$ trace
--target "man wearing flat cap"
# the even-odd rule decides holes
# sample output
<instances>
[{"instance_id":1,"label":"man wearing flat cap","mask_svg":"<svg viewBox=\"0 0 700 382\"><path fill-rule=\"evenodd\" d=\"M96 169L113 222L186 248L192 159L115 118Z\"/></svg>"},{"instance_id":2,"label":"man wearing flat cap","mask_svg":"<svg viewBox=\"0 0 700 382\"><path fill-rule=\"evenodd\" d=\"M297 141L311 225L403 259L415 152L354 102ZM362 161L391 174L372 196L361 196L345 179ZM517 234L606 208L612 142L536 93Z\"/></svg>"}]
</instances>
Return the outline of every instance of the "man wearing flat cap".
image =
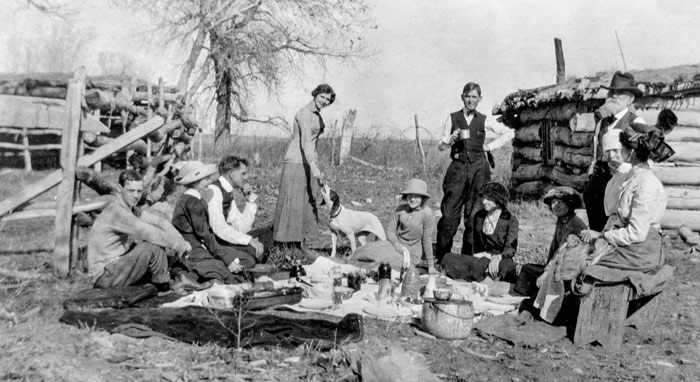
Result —
<instances>
[{"instance_id":1,"label":"man wearing flat cap","mask_svg":"<svg viewBox=\"0 0 700 382\"><path fill-rule=\"evenodd\" d=\"M444 123L442 140L438 144L439 151L444 151L449 148L452 161L447 169L443 182L443 198L441 202L441 217L437 225L438 232L435 257L437 264L441 262L444 255L452 251L453 238L457 231L462 217L464 217L464 233L461 254L473 255L473 216L477 209L478 191L485 183L489 182L493 163L492 151L498 149L514 137L514 132L502 124L495 121L489 121L486 116L478 112L476 108L481 100L481 89L477 83L469 82L463 88L461 95L464 108L450 114ZM495 139L486 144L486 134L495 135Z\"/></svg>"},{"instance_id":2,"label":"man wearing flat cap","mask_svg":"<svg viewBox=\"0 0 700 382\"><path fill-rule=\"evenodd\" d=\"M612 114L601 119L596 126L596 134L594 138L594 149L595 159L592 163L589 172L589 180L585 188L583 196L590 228L600 232L608 221L603 209L605 188L612 175L610 170L605 161L604 152L602 148L602 137L610 130L617 129L624 131L630 130L638 132L644 132L654 128L646 125L643 119L635 115L629 108L637 97L641 96L642 92L636 85L633 74L627 73L622 73L618 71L613 74L610 86L600 86L608 90L605 104L600 108L601 113L607 113Z\"/></svg>"}]
</instances>

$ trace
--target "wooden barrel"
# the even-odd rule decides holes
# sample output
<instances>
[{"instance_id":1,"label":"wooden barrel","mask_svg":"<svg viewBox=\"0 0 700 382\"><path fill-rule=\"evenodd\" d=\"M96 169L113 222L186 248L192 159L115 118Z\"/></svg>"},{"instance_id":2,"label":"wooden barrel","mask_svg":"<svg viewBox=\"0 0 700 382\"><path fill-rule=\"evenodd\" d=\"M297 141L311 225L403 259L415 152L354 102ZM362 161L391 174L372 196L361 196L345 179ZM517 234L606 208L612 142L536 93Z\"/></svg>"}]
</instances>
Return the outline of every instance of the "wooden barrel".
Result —
<instances>
[{"instance_id":1,"label":"wooden barrel","mask_svg":"<svg viewBox=\"0 0 700 382\"><path fill-rule=\"evenodd\" d=\"M422 323L425 330L439 338L448 339L463 339L469 337L473 323L473 307L471 301L457 301L451 300L443 301L431 299L426 299L423 304L422 313Z\"/></svg>"}]
</instances>

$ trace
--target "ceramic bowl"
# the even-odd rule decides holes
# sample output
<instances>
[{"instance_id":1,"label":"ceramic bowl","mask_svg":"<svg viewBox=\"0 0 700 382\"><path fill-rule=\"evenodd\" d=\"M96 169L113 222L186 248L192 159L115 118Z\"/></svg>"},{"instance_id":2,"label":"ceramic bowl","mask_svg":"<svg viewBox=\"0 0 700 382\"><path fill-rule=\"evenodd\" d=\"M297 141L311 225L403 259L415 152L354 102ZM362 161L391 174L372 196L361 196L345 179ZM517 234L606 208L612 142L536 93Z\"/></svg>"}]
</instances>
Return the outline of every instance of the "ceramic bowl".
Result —
<instances>
[{"instance_id":1,"label":"ceramic bowl","mask_svg":"<svg viewBox=\"0 0 700 382\"><path fill-rule=\"evenodd\" d=\"M451 289L443 289L439 288L441 289L435 289L434 291L434 295L435 299L440 300L449 300L451 297L452 292Z\"/></svg>"}]
</instances>

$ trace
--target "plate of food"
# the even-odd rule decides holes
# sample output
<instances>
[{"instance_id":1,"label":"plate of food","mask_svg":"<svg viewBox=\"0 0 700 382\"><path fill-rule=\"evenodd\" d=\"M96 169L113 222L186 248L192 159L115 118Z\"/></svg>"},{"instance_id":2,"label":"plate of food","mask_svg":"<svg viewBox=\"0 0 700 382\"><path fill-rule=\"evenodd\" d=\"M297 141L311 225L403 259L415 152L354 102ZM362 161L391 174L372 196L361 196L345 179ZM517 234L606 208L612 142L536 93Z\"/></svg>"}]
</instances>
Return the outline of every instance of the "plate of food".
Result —
<instances>
[{"instance_id":1,"label":"plate of food","mask_svg":"<svg viewBox=\"0 0 700 382\"><path fill-rule=\"evenodd\" d=\"M330 308L334 304L330 301L318 299L304 299L299 303L299 307L307 309L318 310L322 310Z\"/></svg>"}]
</instances>

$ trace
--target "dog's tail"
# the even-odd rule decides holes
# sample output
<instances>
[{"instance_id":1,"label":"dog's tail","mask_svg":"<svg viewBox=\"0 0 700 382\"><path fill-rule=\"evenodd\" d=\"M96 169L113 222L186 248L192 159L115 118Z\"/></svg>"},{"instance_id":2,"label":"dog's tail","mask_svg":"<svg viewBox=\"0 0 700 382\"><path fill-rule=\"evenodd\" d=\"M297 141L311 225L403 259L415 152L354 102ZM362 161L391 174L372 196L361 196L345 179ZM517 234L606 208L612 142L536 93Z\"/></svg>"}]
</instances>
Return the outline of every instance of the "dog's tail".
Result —
<instances>
[{"instance_id":1,"label":"dog's tail","mask_svg":"<svg viewBox=\"0 0 700 382\"><path fill-rule=\"evenodd\" d=\"M378 240L387 240L386 238L386 234L383 226L379 220L376 216L371 225L371 230L368 230L376 236Z\"/></svg>"}]
</instances>

